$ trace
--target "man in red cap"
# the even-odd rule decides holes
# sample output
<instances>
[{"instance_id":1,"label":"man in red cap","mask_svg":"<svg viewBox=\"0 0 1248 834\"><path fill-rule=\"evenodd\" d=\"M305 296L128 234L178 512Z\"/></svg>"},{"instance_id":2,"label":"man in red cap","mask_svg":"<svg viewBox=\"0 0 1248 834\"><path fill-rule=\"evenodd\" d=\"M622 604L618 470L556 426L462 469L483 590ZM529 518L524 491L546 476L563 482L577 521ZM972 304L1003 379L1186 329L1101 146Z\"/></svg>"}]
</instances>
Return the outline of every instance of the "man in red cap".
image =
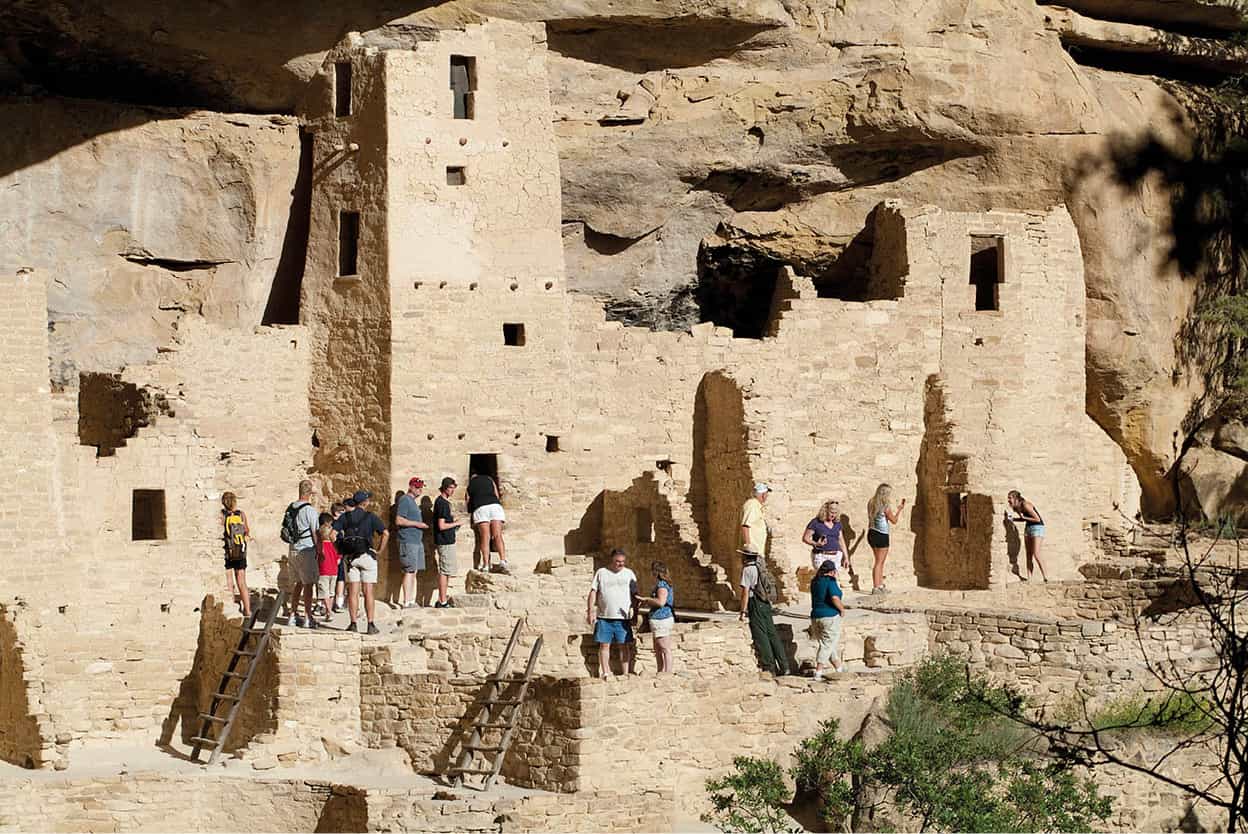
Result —
<instances>
[{"instance_id":1,"label":"man in red cap","mask_svg":"<svg viewBox=\"0 0 1248 834\"><path fill-rule=\"evenodd\" d=\"M412 477L409 481L407 490L400 498L397 505L395 521L398 529L399 557L403 573L403 608L417 608L416 595L416 583L417 573L425 569L425 556L423 536L428 524L423 521L423 514L418 502L425 484L419 477Z\"/></svg>"}]
</instances>

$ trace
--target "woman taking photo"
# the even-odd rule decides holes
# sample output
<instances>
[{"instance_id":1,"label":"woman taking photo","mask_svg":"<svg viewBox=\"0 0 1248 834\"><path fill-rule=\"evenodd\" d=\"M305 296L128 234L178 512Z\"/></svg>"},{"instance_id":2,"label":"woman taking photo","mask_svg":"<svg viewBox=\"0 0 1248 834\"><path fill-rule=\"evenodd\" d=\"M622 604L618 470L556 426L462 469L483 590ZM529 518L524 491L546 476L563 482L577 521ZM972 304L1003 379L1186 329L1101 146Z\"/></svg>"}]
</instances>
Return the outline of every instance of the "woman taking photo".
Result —
<instances>
[{"instance_id":1,"label":"woman taking photo","mask_svg":"<svg viewBox=\"0 0 1248 834\"><path fill-rule=\"evenodd\" d=\"M884 585L884 563L889 552L891 525L898 523L900 516L906 505L906 500L902 499L899 505L894 509L891 484L882 483L877 488L867 507L870 524L867 536L874 558L872 570L872 594L879 594L887 592Z\"/></svg>"}]
</instances>

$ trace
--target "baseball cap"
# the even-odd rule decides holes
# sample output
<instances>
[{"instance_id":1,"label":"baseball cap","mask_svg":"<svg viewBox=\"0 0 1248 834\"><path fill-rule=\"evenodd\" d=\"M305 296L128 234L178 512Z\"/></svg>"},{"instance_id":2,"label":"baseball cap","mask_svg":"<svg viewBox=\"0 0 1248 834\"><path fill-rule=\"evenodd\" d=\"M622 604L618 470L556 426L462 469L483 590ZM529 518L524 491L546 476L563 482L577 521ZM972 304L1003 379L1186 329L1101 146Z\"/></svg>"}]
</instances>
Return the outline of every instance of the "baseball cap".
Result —
<instances>
[{"instance_id":1,"label":"baseball cap","mask_svg":"<svg viewBox=\"0 0 1248 834\"><path fill-rule=\"evenodd\" d=\"M353 503L357 506L363 503L371 498L371 492L360 490L355 492L352 498Z\"/></svg>"},{"instance_id":2,"label":"baseball cap","mask_svg":"<svg viewBox=\"0 0 1248 834\"><path fill-rule=\"evenodd\" d=\"M424 489L425 483L421 478L417 477L412 477L408 483L409 488L418 489Z\"/></svg>"},{"instance_id":3,"label":"baseball cap","mask_svg":"<svg viewBox=\"0 0 1248 834\"><path fill-rule=\"evenodd\" d=\"M759 482L754 485L754 494L760 494L772 491L769 486L769 485L763 482Z\"/></svg>"}]
</instances>

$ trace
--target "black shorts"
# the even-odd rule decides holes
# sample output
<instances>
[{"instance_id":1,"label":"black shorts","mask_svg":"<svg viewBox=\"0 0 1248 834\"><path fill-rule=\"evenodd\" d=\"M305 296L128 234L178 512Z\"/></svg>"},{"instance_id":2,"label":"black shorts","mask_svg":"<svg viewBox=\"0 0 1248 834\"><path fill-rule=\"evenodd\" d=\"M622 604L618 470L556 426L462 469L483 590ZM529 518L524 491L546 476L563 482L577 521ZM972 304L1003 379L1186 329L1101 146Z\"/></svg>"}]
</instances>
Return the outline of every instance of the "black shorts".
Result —
<instances>
[{"instance_id":1,"label":"black shorts","mask_svg":"<svg viewBox=\"0 0 1248 834\"><path fill-rule=\"evenodd\" d=\"M245 554L244 556L237 558L231 558L227 556L225 559L225 568L228 570L245 570L247 567L247 562Z\"/></svg>"},{"instance_id":2,"label":"black shorts","mask_svg":"<svg viewBox=\"0 0 1248 834\"><path fill-rule=\"evenodd\" d=\"M873 530L868 530L867 537L868 544L874 548L885 548L889 547L890 538L889 534Z\"/></svg>"}]
</instances>

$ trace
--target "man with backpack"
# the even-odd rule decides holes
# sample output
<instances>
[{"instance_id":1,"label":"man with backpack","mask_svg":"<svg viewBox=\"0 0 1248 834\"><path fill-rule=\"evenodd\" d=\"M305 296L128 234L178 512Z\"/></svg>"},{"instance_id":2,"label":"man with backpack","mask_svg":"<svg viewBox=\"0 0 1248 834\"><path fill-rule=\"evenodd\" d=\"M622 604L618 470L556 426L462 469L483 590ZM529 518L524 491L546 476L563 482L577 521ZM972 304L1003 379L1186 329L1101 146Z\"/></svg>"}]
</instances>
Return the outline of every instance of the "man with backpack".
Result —
<instances>
[{"instance_id":1,"label":"man with backpack","mask_svg":"<svg viewBox=\"0 0 1248 834\"><path fill-rule=\"evenodd\" d=\"M318 526L318 513L311 503L313 484L309 479L299 482L299 499L288 506L284 514L280 533L282 540L289 544L288 565L291 575L292 592L291 603L294 625L302 628L305 624L305 618L298 616L301 603L306 615L306 626L311 629L319 627L312 613L313 598L319 577L319 561L316 550L316 533Z\"/></svg>"},{"instance_id":2,"label":"man with backpack","mask_svg":"<svg viewBox=\"0 0 1248 834\"><path fill-rule=\"evenodd\" d=\"M761 554L747 545L738 551L743 556L744 566L740 583L740 621L748 620L753 643L761 668L778 676L790 674L787 653L774 624L773 607L778 595L774 580L761 563Z\"/></svg>"},{"instance_id":3,"label":"man with backpack","mask_svg":"<svg viewBox=\"0 0 1248 834\"><path fill-rule=\"evenodd\" d=\"M378 574L377 554L385 551L389 536L386 524L376 515L370 511L371 493L360 489L352 498L354 506L335 520L333 526L340 534L336 547L347 565L347 604L350 621L347 631L356 632L360 630L357 624L358 596L362 582L368 634L374 635L379 633L374 620L374 589ZM379 534L380 542L374 550L374 540Z\"/></svg>"}]
</instances>

